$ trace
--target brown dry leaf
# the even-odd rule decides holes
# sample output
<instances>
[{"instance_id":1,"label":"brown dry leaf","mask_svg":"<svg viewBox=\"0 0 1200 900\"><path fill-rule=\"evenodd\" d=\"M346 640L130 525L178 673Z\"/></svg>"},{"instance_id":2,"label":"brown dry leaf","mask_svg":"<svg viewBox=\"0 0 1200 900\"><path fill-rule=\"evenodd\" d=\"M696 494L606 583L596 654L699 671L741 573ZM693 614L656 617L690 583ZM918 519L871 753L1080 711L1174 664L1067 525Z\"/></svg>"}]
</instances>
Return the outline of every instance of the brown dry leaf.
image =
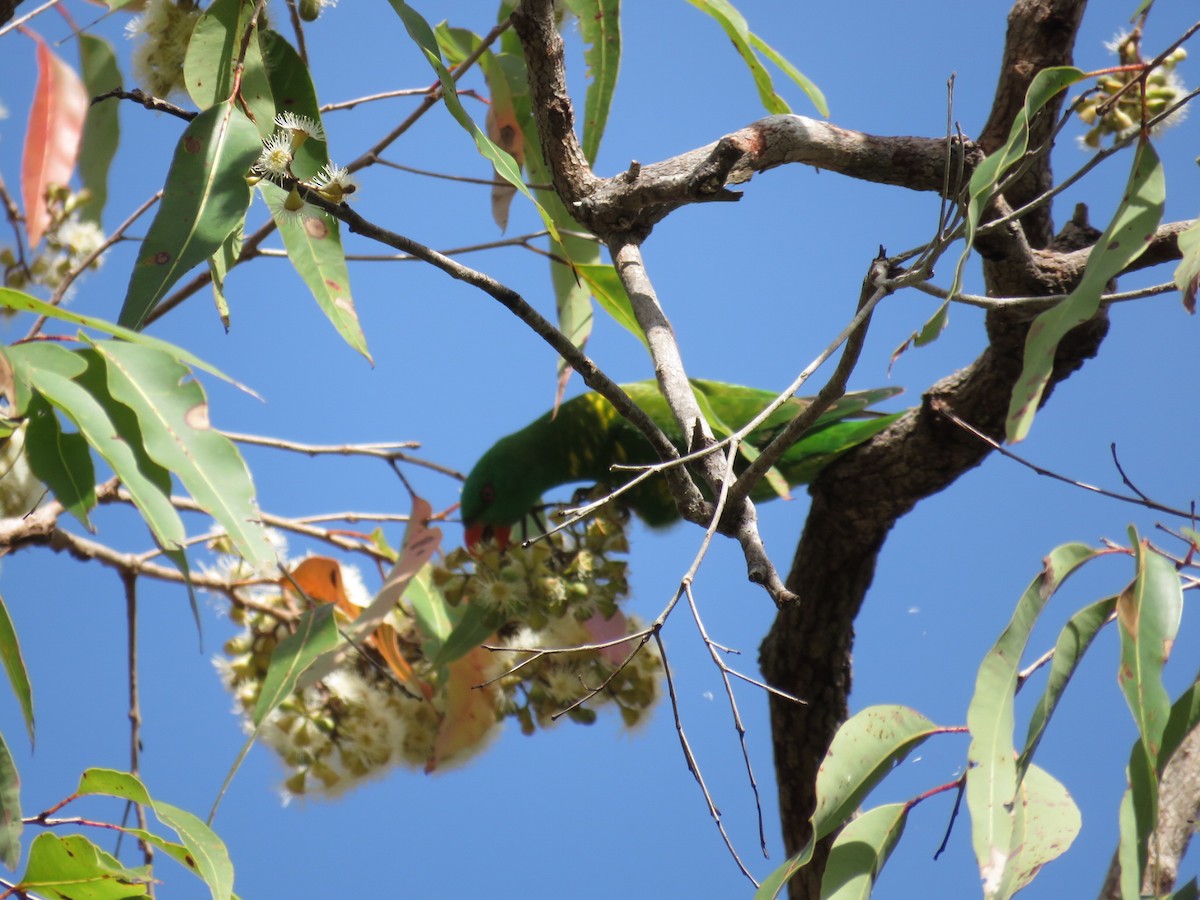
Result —
<instances>
[{"instance_id":1,"label":"brown dry leaf","mask_svg":"<svg viewBox=\"0 0 1200 900\"><path fill-rule=\"evenodd\" d=\"M469 756L482 745L498 724L497 711L500 699L500 688L498 683L477 687L489 678L491 651L478 647L449 665L446 691L445 712L434 743L434 752L426 767L426 772L432 772L443 762L450 761L460 756Z\"/></svg>"},{"instance_id":2,"label":"brown dry leaf","mask_svg":"<svg viewBox=\"0 0 1200 900\"><path fill-rule=\"evenodd\" d=\"M488 110L485 123L488 137L497 145L511 154L519 167L524 168L524 136L509 98L508 105L502 108L498 105L498 98L493 97L493 101ZM512 201L516 193L516 188L507 183L499 183L493 186L491 197L491 207L493 218L502 232L506 229ZM497 174L497 182L502 181Z\"/></svg>"}]
</instances>

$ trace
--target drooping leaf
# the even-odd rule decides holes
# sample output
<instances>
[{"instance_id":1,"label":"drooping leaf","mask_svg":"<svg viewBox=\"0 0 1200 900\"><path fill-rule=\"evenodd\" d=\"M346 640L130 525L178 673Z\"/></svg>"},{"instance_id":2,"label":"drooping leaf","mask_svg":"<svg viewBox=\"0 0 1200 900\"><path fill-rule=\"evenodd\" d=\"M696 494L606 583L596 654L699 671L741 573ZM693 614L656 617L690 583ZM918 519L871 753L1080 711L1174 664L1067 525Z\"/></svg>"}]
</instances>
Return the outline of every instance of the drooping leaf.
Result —
<instances>
[{"instance_id":1,"label":"drooping leaf","mask_svg":"<svg viewBox=\"0 0 1200 900\"><path fill-rule=\"evenodd\" d=\"M0 861L10 870L15 870L19 862L21 853L20 838L23 828L20 800L20 777L4 738L0 734Z\"/></svg>"},{"instance_id":2,"label":"drooping leaf","mask_svg":"<svg viewBox=\"0 0 1200 900\"><path fill-rule=\"evenodd\" d=\"M1031 716L1024 748L1018 759L1017 769L1019 778L1023 776L1065 689L1087 650L1102 626L1106 623L1116 605L1116 597L1111 597L1089 605L1073 615L1061 631L1056 644L1048 678L1042 695Z\"/></svg>"},{"instance_id":3,"label":"drooping leaf","mask_svg":"<svg viewBox=\"0 0 1200 900\"><path fill-rule=\"evenodd\" d=\"M771 48L749 30L748 23L738 10L726 0L688 0L692 5L705 12L719 24L748 68L755 82L761 102L767 111L774 114L790 113L790 107L775 90L771 76L758 58L756 48L778 65L803 89L823 116L829 114L822 94L793 66L786 63L778 52Z\"/></svg>"},{"instance_id":4,"label":"drooping leaf","mask_svg":"<svg viewBox=\"0 0 1200 900\"><path fill-rule=\"evenodd\" d=\"M88 514L96 504L94 468L86 439L78 432L64 432L54 411L40 395L36 395L27 410L28 424L25 438L29 465L35 476L51 489L58 501L90 531L94 530Z\"/></svg>"},{"instance_id":5,"label":"drooping leaf","mask_svg":"<svg viewBox=\"0 0 1200 900\"><path fill-rule=\"evenodd\" d=\"M83 219L99 223L107 200L107 185L109 170L119 144L120 133L118 112L121 104L116 98L89 105L83 130L79 156L79 168L82 185L91 193L91 199L78 210ZM80 43L81 69L87 94L94 98L122 85L122 78L111 45L103 39L87 33L82 33L77 36Z\"/></svg>"},{"instance_id":6,"label":"drooping leaf","mask_svg":"<svg viewBox=\"0 0 1200 900\"><path fill-rule=\"evenodd\" d=\"M812 835L808 843L764 880L754 900L774 900L794 874L811 861L815 844L845 822L882 778L914 749L940 729L916 711L904 707L885 705L870 707L859 712L841 726L835 736L817 775L817 806L811 819Z\"/></svg>"},{"instance_id":7,"label":"drooping leaf","mask_svg":"<svg viewBox=\"0 0 1200 900\"><path fill-rule=\"evenodd\" d=\"M207 399L201 386L193 380L185 380L190 370L157 349L116 341L95 342L94 346L106 362L109 388L114 398L134 411L138 418L146 451L153 460L177 476L195 500L227 531L241 557L257 566L270 566L276 556L263 528L249 472L233 443L210 426Z\"/></svg>"},{"instance_id":8,"label":"drooping leaf","mask_svg":"<svg viewBox=\"0 0 1200 900\"><path fill-rule=\"evenodd\" d=\"M4 601L0 597L0 658L15 696L20 707L32 748L34 744L34 712L32 686L21 650L16 632Z\"/></svg>"},{"instance_id":9,"label":"drooping leaf","mask_svg":"<svg viewBox=\"0 0 1200 900\"><path fill-rule=\"evenodd\" d=\"M1045 561L1043 571L1034 579L1019 600L1011 621L981 663L966 719L971 736L965 794L972 821L972 839L986 898L1009 896L1018 873L1014 860L1014 809L1020 784L1014 742L1014 700L1020 663L1032 629L1051 596L1076 569L1102 552L1081 544L1066 544L1054 549Z\"/></svg>"},{"instance_id":10,"label":"drooping leaf","mask_svg":"<svg viewBox=\"0 0 1200 900\"><path fill-rule=\"evenodd\" d=\"M502 623L496 613L478 604L468 603L459 606L456 610L458 617L451 630L431 657L431 665L436 668L449 664L462 657L488 639Z\"/></svg>"},{"instance_id":11,"label":"drooping leaf","mask_svg":"<svg viewBox=\"0 0 1200 900\"><path fill-rule=\"evenodd\" d=\"M26 870L16 887L18 891L58 900L125 900L148 895L151 878L148 867L126 868L114 857L80 835L59 836L43 832L35 838L31 846Z\"/></svg>"},{"instance_id":12,"label":"drooping leaf","mask_svg":"<svg viewBox=\"0 0 1200 900\"><path fill-rule=\"evenodd\" d=\"M638 339L645 346L649 346L633 312L631 302L615 269L611 264L593 263L576 263L575 270L590 292L592 296L614 320Z\"/></svg>"},{"instance_id":13,"label":"drooping leaf","mask_svg":"<svg viewBox=\"0 0 1200 900\"><path fill-rule=\"evenodd\" d=\"M170 478L166 471L144 456L136 421L131 411L112 399L107 390L102 362L56 345L28 344L9 347L8 354L21 380L26 380L59 411L71 420L93 449L101 455L121 480L160 545L166 549L180 549L185 538L182 522L169 500Z\"/></svg>"},{"instance_id":14,"label":"drooping leaf","mask_svg":"<svg viewBox=\"0 0 1200 900\"><path fill-rule=\"evenodd\" d=\"M1181 260L1175 271L1174 280L1180 291L1184 307L1190 313L1194 313L1196 309L1197 294L1200 289L1200 217L1178 236L1178 244L1181 255Z\"/></svg>"},{"instance_id":15,"label":"drooping leaf","mask_svg":"<svg viewBox=\"0 0 1200 900\"><path fill-rule=\"evenodd\" d=\"M1200 723L1200 681L1193 683L1173 704L1162 738L1162 744L1160 748L1158 766L1160 775L1176 751L1187 737Z\"/></svg>"},{"instance_id":16,"label":"drooping leaf","mask_svg":"<svg viewBox=\"0 0 1200 900\"><path fill-rule=\"evenodd\" d=\"M1171 701L1162 680L1162 673L1180 624L1183 603L1180 580L1172 562L1151 549L1147 541L1139 541L1135 530L1131 526L1130 535L1135 554L1136 572L1134 580L1119 596L1117 602L1117 620L1121 641L1121 661L1118 680L1132 713L1150 764L1156 766L1164 731L1171 712Z\"/></svg>"},{"instance_id":17,"label":"drooping leaf","mask_svg":"<svg viewBox=\"0 0 1200 900\"><path fill-rule=\"evenodd\" d=\"M189 41L184 63L184 79L189 95L201 110L233 100L235 70L241 46L245 43L246 48L239 91L240 100L244 103L261 137L268 138L275 132L275 107L259 47L257 25L252 26L250 19L257 5L239 0L215 0L197 20ZM245 40L246 29L254 27L255 33Z\"/></svg>"},{"instance_id":18,"label":"drooping leaf","mask_svg":"<svg viewBox=\"0 0 1200 900\"><path fill-rule=\"evenodd\" d=\"M1064 786L1049 774L1036 765L1030 765L1021 783L1019 805L1022 822L1022 839L1013 849L1013 856L1010 866L1014 872L1011 889L1012 895L1027 886L1045 864L1057 858L1067 851L1080 831L1082 819L1078 808Z\"/></svg>"},{"instance_id":19,"label":"drooping leaf","mask_svg":"<svg viewBox=\"0 0 1200 900\"><path fill-rule=\"evenodd\" d=\"M323 216L305 220L301 223L285 223L278 227L290 261L309 289L323 312L347 344L373 364L349 288L349 276L337 221ZM265 199L274 198L281 203L285 192L277 186L264 181L257 185Z\"/></svg>"},{"instance_id":20,"label":"drooping leaf","mask_svg":"<svg viewBox=\"0 0 1200 900\"><path fill-rule=\"evenodd\" d=\"M235 229L225 240L217 251L208 261L215 304L224 329L228 333L231 321L230 309L224 288L225 279L229 272L236 264L243 245L244 236L241 229Z\"/></svg>"},{"instance_id":21,"label":"drooping leaf","mask_svg":"<svg viewBox=\"0 0 1200 900\"><path fill-rule=\"evenodd\" d=\"M255 126L233 105L218 105L202 112L187 126L177 146L164 189L164 194L135 265L118 323L138 330L161 298L188 270L212 256L231 232L241 227L250 201L250 190L245 180L246 172L259 154L262 146Z\"/></svg>"},{"instance_id":22,"label":"drooping leaf","mask_svg":"<svg viewBox=\"0 0 1200 900\"><path fill-rule=\"evenodd\" d=\"M151 842L168 853L207 884L214 900L229 900L232 896L234 873L227 849L218 836L209 827L193 814L167 803L153 799L140 780L130 773L108 769L90 768L83 773L77 790L80 795L104 795L117 797L150 808L162 823L176 832L182 841L182 845L174 845L154 836L150 838ZM149 833L131 828L131 833L145 840Z\"/></svg>"},{"instance_id":23,"label":"drooping leaf","mask_svg":"<svg viewBox=\"0 0 1200 900\"><path fill-rule=\"evenodd\" d=\"M594 166L599 147L607 121L618 77L621 53L620 0L567 0L567 7L578 17L580 32L584 42L584 56L589 82L585 98L582 134L582 149L589 164Z\"/></svg>"},{"instance_id":24,"label":"drooping leaf","mask_svg":"<svg viewBox=\"0 0 1200 900\"><path fill-rule=\"evenodd\" d=\"M822 879L821 896L827 900L868 900L879 874L902 834L906 823L908 808L907 804L897 803L874 808L853 819L838 835L831 848Z\"/></svg>"},{"instance_id":25,"label":"drooping leaf","mask_svg":"<svg viewBox=\"0 0 1200 900\"><path fill-rule=\"evenodd\" d=\"M0 288L0 307L24 311L84 326L139 345L156 348L182 363L209 373L258 398L255 392L186 350L161 339L148 335L96 318L83 315L53 306L21 292L6 288Z\"/></svg>"},{"instance_id":26,"label":"drooping leaf","mask_svg":"<svg viewBox=\"0 0 1200 900\"><path fill-rule=\"evenodd\" d=\"M304 116L317 123L322 123L320 107L309 69L289 42L281 34L269 29L262 29L259 39L268 82L277 112ZM307 179L317 174L329 161L327 142L307 140L296 150L292 164L293 171L298 177Z\"/></svg>"},{"instance_id":27,"label":"drooping leaf","mask_svg":"<svg viewBox=\"0 0 1200 900\"><path fill-rule=\"evenodd\" d=\"M1007 438L1011 443L1021 440L1027 435L1052 369L1055 350L1066 333L1094 316L1107 283L1143 253L1162 218L1166 195L1163 167L1151 143L1143 138L1139 143L1124 196L1111 222L1091 250L1080 282L1065 299L1039 315L1030 326L1026 340L1022 374L1013 389L1006 425Z\"/></svg>"},{"instance_id":28,"label":"drooping leaf","mask_svg":"<svg viewBox=\"0 0 1200 900\"><path fill-rule=\"evenodd\" d=\"M557 241L560 237L555 222L526 186L519 168L511 155L497 147L479 128L463 107L456 90L453 79L443 63L438 47L436 36L426 20L403 0L388 0L401 19L409 35L418 46L439 77L443 90L443 101L447 109L455 119L473 138L481 154L492 162L497 173L533 202L547 229Z\"/></svg>"},{"instance_id":29,"label":"drooping leaf","mask_svg":"<svg viewBox=\"0 0 1200 900\"><path fill-rule=\"evenodd\" d=\"M1073 67L1050 67L1039 72L1030 83L1023 108L1014 119L1006 144L989 155L975 168L969 183L965 218L964 248L957 261L947 299L921 329L893 352L893 361L911 345L924 346L937 338L946 325L951 298L961 289L963 267L970 254L980 220L1000 181L1024 156L1028 148L1030 122L1044 106L1069 86L1086 77L1084 72Z\"/></svg>"},{"instance_id":30,"label":"drooping leaf","mask_svg":"<svg viewBox=\"0 0 1200 900\"><path fill-rule=\"evenodd\" d=\"M37 77L25 137L21 179L29 247L33 248L39 243L51 219L46 200L46 190L52 186L67 186L74 169L88 108L89 98L82 82L71 67L51 51L42 38L32 32L28 32L36 42Z\"/></svg>"}]
</instances>

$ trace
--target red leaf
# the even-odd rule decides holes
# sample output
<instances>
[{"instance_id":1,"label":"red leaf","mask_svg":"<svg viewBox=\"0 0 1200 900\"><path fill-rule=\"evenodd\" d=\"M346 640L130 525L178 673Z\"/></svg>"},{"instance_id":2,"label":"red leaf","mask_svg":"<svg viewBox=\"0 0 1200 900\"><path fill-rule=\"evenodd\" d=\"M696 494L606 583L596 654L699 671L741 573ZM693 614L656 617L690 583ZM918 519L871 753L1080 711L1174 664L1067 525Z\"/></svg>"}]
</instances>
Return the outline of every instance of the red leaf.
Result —
<instances>
[{"instance_id":1,"label":"red leaf","mask_svg":"<svg viewBox=\"0 0 1200 900\"><path fill-rule=\"evenodd\" d=\"M37 81L26 134L22 167L22 191L25 204L28 242L31 249L38 244L50 222L45 196L47 187L52 184L67 185L74 169L90 99L81 80L73 69L51 51L39 35L27 32L37 43Z\"/></svg>"}]
</instances>

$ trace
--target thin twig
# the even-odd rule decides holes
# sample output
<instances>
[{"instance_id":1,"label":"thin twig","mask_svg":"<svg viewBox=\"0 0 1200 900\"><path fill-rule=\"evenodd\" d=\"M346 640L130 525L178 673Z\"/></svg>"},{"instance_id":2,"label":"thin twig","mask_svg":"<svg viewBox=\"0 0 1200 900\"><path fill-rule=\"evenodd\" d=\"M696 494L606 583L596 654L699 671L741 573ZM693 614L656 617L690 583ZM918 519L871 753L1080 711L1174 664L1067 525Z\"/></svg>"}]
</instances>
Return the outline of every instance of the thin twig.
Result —
<instances>
[{"instance_id":1,"label":"thin twig","mask_svg":"<svg viewBox=\"0 0 1200 900\"><path fill-rule=\"evenodd\" d=\"M127 633L127 651L130 736L130 773L140 778L141 728L142 722L138 676L137 581L137 574L125 570L121 575L126 601ZM139 840L145 865L152 866L154 857L154 846L143 840ZM138 826L143 831L147 831L148 826L145 808L141 803L134 803Z\"/></svg>"},{"instance_id":2,"label":"thin twig","mask_svg":"<svg viewBox=\"0 0 1200 900\"><path fill-rule=\"evenodd\" d=\"M30 12L12 20L2 27L0 27L0 37L12 30L18 28L35 17L55 6L61 0L47 0L49 1L35 8Z\"/></svg>"},{"instance_id":3,"label":"thin twig","mask_svg":"<svg viewBox=\"0 0 1200 900\"><path fill-rule=\"evenodd\" d=\"M1141 497L1121 494L1065 476L1037 465L1023 458L1005 447L995 440L964 421L951 411L942 399L935 397L930 400L933 409L966 431L985 443L999 454L1016 462L1038 474L1108 498L1140 506L1182 518L1188 518L1190 513Z\"/></svg>"}]
</instances>

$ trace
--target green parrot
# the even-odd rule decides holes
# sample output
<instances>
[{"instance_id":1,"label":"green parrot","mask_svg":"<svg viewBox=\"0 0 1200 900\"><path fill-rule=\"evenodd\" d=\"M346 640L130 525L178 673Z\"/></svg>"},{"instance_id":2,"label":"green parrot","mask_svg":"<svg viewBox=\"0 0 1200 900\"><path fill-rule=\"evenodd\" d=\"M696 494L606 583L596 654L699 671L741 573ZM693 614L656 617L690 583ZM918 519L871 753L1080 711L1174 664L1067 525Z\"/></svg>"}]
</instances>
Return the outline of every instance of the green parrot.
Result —
<instances>
[{"instance_id":1,"label":"green parrot","mask_svg":"<svg viewBox=\"0 0 1200 900\"><path fill-rule=\"evenodd\" d=\"M548 412L524 428L497 441L476 463L463 486L461 508L468 549L489 537L503 547L508 545L511 529L533 512L543 494L555 486L584 481L616 486L633 476L630 472L609 470L613 464L636 465L658 461L650 444L607 400L593 391L563 403L555 416ZM884 388L844 394L776 464L775 470L790 486L808 483L831 459L883 430L901 414L883 414L866 408L901 391L897 388ZM692 384L702 409L719 438L731 433L755 417L776 395L769 391L693 378ZM654 477L621 496L620 501L653 527L666 526L680 517L663 479ZM636 402L678 447L683 448L683 436L655 381L622 385L623 390ZM748 457L763 447L810 402L806 399L792 398L748 437ZM774 484L765 478L751 494L756 501L787 493L777 476Z\"/></svg>"}]
</instances>

